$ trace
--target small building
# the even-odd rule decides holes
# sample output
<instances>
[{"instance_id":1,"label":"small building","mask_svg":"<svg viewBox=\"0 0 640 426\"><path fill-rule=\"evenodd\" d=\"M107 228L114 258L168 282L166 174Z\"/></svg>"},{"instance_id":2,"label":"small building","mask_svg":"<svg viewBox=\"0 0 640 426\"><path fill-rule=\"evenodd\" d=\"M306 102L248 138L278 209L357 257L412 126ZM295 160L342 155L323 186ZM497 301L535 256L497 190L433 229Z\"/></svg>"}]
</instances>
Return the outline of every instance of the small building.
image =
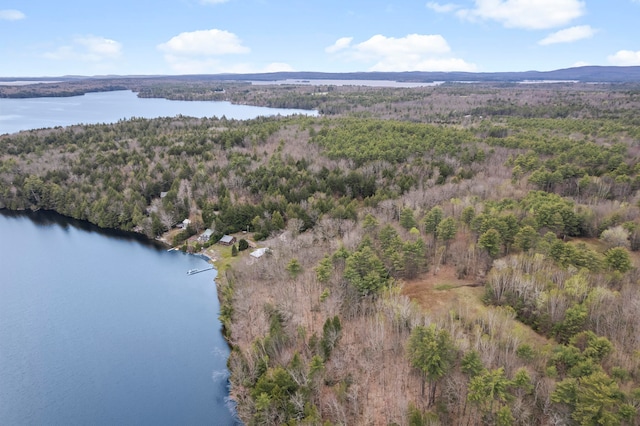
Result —
<instances>
[{"instance_id":1,"label":"small building","mask_svg":"<svg viewBox=\"0 0 640 426\"><path fill-rule=\"evenodd\" d=\"M181 227L183 229L187 229L191 222L189 219L184 219L182 223L178 226Z\"/></svg>"},{"instance_id":2,"label":"small building","mask_svg":"<svg viewBox=\"0 0 640 426\"><path fill-rule=\"evenodd\" d=\"M205 242L209 241L209 240L213 234L213 230L209 229L206 229L198 238L199 241L201 242Z\"/></svg>"},{"instance_id":3,"label":"small building","mask_svg":"<svg viewBox=\"0 0 640 426\"><path fill-rule=\"evenodd\" d=\"M250 257L251 256L255 258L259 258L263 256L269 249L270 248L260 248L250 253Z\"/></svg>"},{"instance_id":4,"label":"small building","mask_svg":"<svg viewBox=\"0 0 640 426\"><path fill-rule=\"evenodd\" d=\"M232 236L226 235L224 235L219 241L220 244L229 246L230 245L234 244L236 242L236 238Z\"/></svg>"}]
</instances>

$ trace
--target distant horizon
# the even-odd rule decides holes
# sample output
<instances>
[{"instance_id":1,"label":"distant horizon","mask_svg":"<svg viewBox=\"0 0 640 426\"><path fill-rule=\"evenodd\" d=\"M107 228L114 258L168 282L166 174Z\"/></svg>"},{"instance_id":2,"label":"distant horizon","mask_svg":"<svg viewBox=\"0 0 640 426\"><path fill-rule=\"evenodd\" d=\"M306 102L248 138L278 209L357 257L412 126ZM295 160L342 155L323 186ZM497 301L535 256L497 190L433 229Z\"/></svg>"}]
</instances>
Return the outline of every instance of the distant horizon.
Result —
<instances>
[{"instance_id":1,"label":"distant horizon","mask_svg":"<svg viewBox=\"0 0 640 426\"><path fill-rule=\"evenodd\" d=\"M618 66L596 65L586 65L581 66L547 70L504 71L484 72L456 71L421 71L417 70L409 71L345 71L341 72L319 71L283 71L248 73L212 73L190 74L116 74L94 75L58 75L0 76L0 84L7 85L11 82L32 81L41 79L43 83L48 83L55 79L64 79L61 81L67 81L87 79L99 79L174 78L223 77L231 81L231 77L241 77L268 76L274 76L278 80L284 77L295 78L299 76L316 75L315 79L319 79L323 76L331 77L340 76L347 80L354 79L359 79L363 76L380 77L373 80L387 80L395 76L400 77L404 75L425 75L444 76L448 75L489 76L539 74L545 75L561 72L568 72L586 70L594 70L607 71L616 70L636 72L640 78L640 66ZM576 80L571 78L565 80ZM549 78L554 80L557 78Z\"/></svg>"}]
</instances>

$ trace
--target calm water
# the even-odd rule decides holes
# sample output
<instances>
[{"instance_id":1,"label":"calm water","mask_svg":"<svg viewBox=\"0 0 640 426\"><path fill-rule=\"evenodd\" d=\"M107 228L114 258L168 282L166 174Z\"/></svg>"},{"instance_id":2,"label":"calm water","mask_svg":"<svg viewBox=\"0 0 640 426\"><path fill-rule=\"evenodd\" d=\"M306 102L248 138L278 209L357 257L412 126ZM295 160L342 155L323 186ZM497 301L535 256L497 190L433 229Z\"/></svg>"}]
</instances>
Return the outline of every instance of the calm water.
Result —
<instances>
[{"instance_id":1,"label":"calm water","mask_svg":"<svg viewBox=\"0 0 640 426\"><path fill-rule=\"evenodd\" d=\"M180 114L193 117L220 117L224 115L228 118L241 119L249 119L261 116L301 114L316 115L315 111L288 109L280 109L242 105L234 105L227 102L192 101L174 101L163 99L138 98L136 94L130 91L89 93L82 96L41 98L12 99L0 98L0 134L17 132L23 130L78 124L112 123L133 117L144 118L172 117Z\"/></svg>"},{"instance_id":2,"label":"calm water","mask_svg":"<svg viewBox=\"0 0 640 426\"><path fill-rule=\"evenodd\" d=\"M185 275L188 269L208 267L207 263L199 258L157 247L131 237L101 231L94 227L46 213L18 214L0 211L0 425L165 425L226 425L235 423L225 400L227 395L226 362L228 348L221 335L213 270L191 276Z\"/></svg>"},{"instance_id":3,"label":"calm water","mask_svg":"<svg viewBox=\"0 0 640 426\"><path fill-rule=\"evenodd\" d=\"M379 87L408 88L427 87L443 85L444 81L430 82L403 82L388 80L348 80L326 79L310 79L306 80L296 79L284 79L286 80L262 81L250 81L254 85L286 85L293 84L300 85L323 86L327 86L331 85L336 86L356 86Z\"/></svg>"}]
</instances>

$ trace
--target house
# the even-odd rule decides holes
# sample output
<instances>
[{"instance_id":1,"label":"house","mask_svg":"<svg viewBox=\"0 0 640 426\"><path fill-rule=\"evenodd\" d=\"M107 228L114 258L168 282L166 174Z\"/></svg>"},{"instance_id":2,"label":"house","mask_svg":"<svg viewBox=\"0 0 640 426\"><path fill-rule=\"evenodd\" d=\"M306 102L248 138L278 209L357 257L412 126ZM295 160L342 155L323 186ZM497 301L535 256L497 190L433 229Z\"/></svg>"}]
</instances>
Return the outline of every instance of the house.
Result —
<instances>
[{"instance_id":1,"label":"house","mask_svg":"<svg viewBox=\"0 0 640 426\"><path fill-rule=\"evenodd\" d=\"M250 253L250 257L251 256L255 258L259 258L263 256L269 249L270 248L260 248Z\"/></svg>"},{"instance_id":2,"label":"house","mask_svg":"<svg viewBox=\"0 0 640 426\"><path fill-rule=\"evenodd\" d=\"M177 226L181 228L183 229L187 229L191 222L189 219L184 219L182 223Z\"/></svg>"},{"instance_id":3,"label":"house","mask_svg":"<svg viewBox=\"0 0 640 426\"><path fill-rule=\"evenodd\" d=\"M230 245L234 244L236 242L236 238L232 236L226 235L224 235L219 241L220 244L229 246Z\"/></svg>"},{"instance_id":4,"label":"house","mask_svg":"<svg viewBox=\"0 0 640 426\"><path fill-rule=\"evenodd\" d=\"M202 242L207 242L213 234L213 230L209 229L206 229L198 238L199 241Z\"/></svg>"}]
</instances>

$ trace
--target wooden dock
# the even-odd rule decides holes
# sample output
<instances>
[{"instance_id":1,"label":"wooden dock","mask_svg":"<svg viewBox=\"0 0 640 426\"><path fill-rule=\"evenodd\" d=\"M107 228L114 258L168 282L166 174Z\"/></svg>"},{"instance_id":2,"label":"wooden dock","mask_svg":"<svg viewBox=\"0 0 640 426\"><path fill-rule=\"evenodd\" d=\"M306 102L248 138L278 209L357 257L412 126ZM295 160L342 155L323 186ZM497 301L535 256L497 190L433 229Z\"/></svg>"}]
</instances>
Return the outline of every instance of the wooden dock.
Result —
<instances>
[{"instance_id":1,"label":"wooden dock","mask_svg":"<svg viewBox=\"0 0 640 426\"><path fill-rule=\"evenodd\" d=\"M188 271L187 270L187 275L192 275L211 270L215 268L212 266L207 268L201 269L192 269Z\"/></svg>"}]
</instances>

